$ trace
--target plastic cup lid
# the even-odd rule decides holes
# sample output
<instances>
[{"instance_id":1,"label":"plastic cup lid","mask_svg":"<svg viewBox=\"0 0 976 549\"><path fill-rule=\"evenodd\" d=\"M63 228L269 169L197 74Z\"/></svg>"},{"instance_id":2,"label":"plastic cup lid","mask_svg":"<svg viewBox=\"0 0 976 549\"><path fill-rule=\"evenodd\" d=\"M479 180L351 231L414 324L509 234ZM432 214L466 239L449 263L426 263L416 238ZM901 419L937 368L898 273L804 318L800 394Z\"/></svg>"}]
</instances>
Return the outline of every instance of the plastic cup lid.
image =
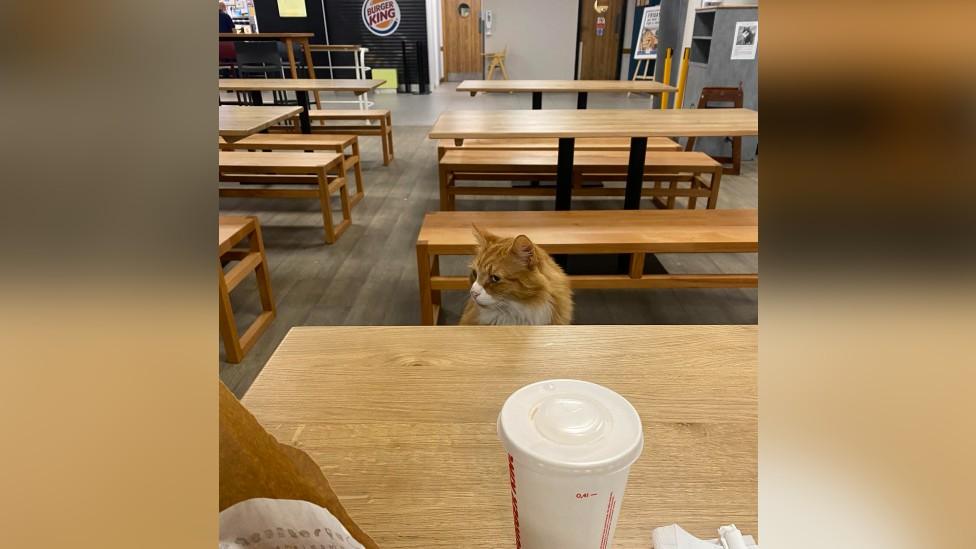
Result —
<instances>
[{"instance_id":1,"label":"plastic cup lid","mask_svg":"<svg viewBox=\"0 0 976 549\"><path fill-rule=\"evenodd\" d=\"M639 456L643 447L643 434L641 420L633 406L619 394L603 386L579 380L558 379L537 382L518 389L505 402L499 414L497 428L499 437L509 454L523 464L546 470L580 474L611 473L630 466Z\"/></svg>"}]
</instances>

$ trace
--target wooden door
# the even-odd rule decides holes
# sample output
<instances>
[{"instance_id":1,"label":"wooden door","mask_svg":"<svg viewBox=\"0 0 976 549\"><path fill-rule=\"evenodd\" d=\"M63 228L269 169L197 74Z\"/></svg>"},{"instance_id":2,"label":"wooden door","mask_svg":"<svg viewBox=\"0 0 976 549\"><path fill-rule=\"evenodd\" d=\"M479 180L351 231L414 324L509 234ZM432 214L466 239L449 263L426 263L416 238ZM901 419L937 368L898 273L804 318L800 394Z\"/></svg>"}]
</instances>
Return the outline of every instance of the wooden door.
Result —
<instances>
[{"instance_id":1,"label":"wooden door","mask_svg":"<svg viewBox=\"0 0 976 549\"><path fill-rule=\"evenodd\" d=\"M621 35L624 25L626 0L580 0L579 35L579 79L594 80L617 80L619 76L619 67L621 55Z\"/></svg>"},{"instance_id":2,"label":"wooden door","mask_svg":"<svg viewBox=\"0 0 976 549\"><path fill-rule=\"evenodd\" d=\"M480 27L481 9L481 0L443 0L442 12L443 47L446 79L450 81L458 81L466 79L481 79L483 75L483 40Z\"/></svg>"}]
</instances>

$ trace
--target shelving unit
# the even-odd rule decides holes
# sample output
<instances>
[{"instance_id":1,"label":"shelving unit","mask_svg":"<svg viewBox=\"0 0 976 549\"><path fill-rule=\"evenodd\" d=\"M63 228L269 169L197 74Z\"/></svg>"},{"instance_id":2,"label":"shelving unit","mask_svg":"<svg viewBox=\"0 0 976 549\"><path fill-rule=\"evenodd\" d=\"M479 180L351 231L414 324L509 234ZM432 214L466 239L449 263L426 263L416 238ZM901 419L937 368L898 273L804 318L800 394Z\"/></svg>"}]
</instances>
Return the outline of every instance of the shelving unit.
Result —
<instances>
[{"instance_id":1,"label":"shelving unit","mask_svg":"<svg viewBox=\"0 0 976 549\"><path fill-rule=\"evenodd\" d=\"M689 68L682 108L695 108L703 87L737 87L742 83L744 108L758 109L757 70L758 57L753 60L732 60L731 55L735 23L742 21L758 21L758 7L738 4L724 4L715 7L699 9L695 14L693 25ZM731 141L724 138L699 138L695 149L716 156L729 156L731 152ZM755 157L757 137L744 137L742 145L742 160L750 160Z\"/></svg>"}]
</instances>

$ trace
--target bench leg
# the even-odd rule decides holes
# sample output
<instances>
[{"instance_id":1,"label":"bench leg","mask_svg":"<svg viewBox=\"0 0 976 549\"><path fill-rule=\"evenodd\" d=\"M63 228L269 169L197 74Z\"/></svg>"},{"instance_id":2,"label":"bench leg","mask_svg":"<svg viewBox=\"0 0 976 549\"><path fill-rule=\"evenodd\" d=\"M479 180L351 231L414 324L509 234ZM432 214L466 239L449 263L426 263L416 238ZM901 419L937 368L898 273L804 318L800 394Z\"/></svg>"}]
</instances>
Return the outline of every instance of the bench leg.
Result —
<instances>
[{"instance_id":1,"label":"bench leg","mask_svg":"<svg viewBox=\"0 0 976 549\"><path fill-rule=\"evenodd\" d=\"M429 255L427 244L418 243L416 248L418 271L418 279L420 296L421 318L421 325L434 325L434 306L433 295L431 287L431 259Z\"/></svg>"},{"instance_id":2,"label":"bench leg","mask_svg":"<svg viewBox=\"0 0 976 549\"><path fill-rule=\"evenodd\" d=\"M672 193L667 200L667 209L674 209L676 202L676 196ZM677 187L677 182L673 180L669 181L668 190L673 192Z\"/></svg>"},{"instance_id":3,"label":"bench leg","mask_svg":"<svg viewBox=\"0 0 976 549\"><path fill-rule=\"evenodd\" d=\"M319 194L320 206L322 211L325 240L326 244L333 244L336 240L338 235L335 228L331 209L329 183L327 175L324 169L321 169L318 174L319 184Z\"/></svg>"},{"instance_id":4,"label":"bench leg","mask_svg":"<svg viewBox=\"0 0 976 549\"><path fill-rule=\"evenodd\" d=\"M392 130L392 114L387 112L386 119L387 127L386 132L388 136L390 153L391 158L395 158L394 142Z\"/></svg>"},{"instance_id":5,"label":"bench leg","mask_svg":"<svg viewBox=\"0 0 976 549\"><path fill-rule=\"evenodd\" d=\"M257 279L259 293L263 311L270 312L273 318L276 312L276 308L273 300L268 263L263 243L263 239L258 221L255 217L254 222L255 228L250 240L250 250L260 255L261 260L255 270L255 275Z\"/></svg>"},{"instance_id":6,"label":"bench leg","mask_svg":"<svg viewBox=\"0 0 976 549\"><path fill-rule=\"evenodd\" d=\"M447 168L441 167L439 171L440 206L440 211L455 211L455 202L451 187L452 187L452 179Z\"/></svg>"},{"instance_id":7,"label":"bench leg","mask_svg":"<svg viewBox=\"0 0 976 549\"><path fill-rule=\"evenodd\" d=\"M358 198L354 199L353 204L357 203L364 195L364 191L363 178L361 166L361 157L358 140L358 137L352 144L353 157L354 155L356 158L356 162L354 166L354 174L356 179L357 195Z\"/></svg>"},{"instance_id":8,"label":"bench leg","mask_svg":"<svg viewBox=\"0 0 976 549\"><path fill-rule=\"evenodd\" d=\"M707 202L707 209L712 209L716 208L721 178L723 171L721 167L712 174L710 181L710 193Z\"/></svg>"},{"instance_id":9,"label":"bench leg","mask_svg":"<svg viewBox=\"0 0 976 549\"><path fill-rule=\"evenodd\" d=\"M631 255L629 269L629 277L635 279L642 278L644 269L645 257L645 253L635 253Z\"/></svg>"},{"instance_id":10,"label":"bench leg","mask_svg":"<svg viewBox=\"0 0 976 549\"><path fill-rule=\"evenodd\" d=\"M225 349L225 358L227 362L236 364L242 361L243 353L240 343L232 306L230 301L228 289L223 269L218 258L219 317L219 326L221 337L223 341Z\"/></svg>"},{"instance_id":11,"label":"bench leg","mask_svg":"<svg viewBox=\"0 0 976 549\"><path fill-rule=\"evenodd\" d=\"M698 174L692 174L692 180L690 183L690 189L693 191L703 187L699 186L698 178ZM693 196L689 196L687 209L696 209L697 203L697 196L691 195Z\"/></svg>"}]
</instances>

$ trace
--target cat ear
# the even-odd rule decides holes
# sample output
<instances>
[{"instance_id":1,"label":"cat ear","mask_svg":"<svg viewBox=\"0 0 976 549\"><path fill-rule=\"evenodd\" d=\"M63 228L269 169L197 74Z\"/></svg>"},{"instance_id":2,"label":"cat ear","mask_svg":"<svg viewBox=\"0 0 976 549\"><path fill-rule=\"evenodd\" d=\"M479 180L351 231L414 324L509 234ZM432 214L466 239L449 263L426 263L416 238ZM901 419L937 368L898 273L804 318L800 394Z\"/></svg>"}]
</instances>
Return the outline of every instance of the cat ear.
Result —
<instances>
[{"instance_id":1,"label":"cat ear","mask_svg":"<svg viewBox=\"0 0 976 549\"><path fill-rule=\"evenodd\" d=\"M535 249L535 246L527 236L520 235L514 238L511 253L528 267L534 267L538 262L538 256Z\"/></svg>"},{"instance_id":2,"label":"cat ear","mask_svg":"<svg viewBox=\"0 0 976 549\"><path fill-rule=\"evenodd\" d=\"M480 248L484 248L500 239L499 237L480 228L476 225L472 224L473 232L474 235Z\"/></svg>"}]
</instances>

